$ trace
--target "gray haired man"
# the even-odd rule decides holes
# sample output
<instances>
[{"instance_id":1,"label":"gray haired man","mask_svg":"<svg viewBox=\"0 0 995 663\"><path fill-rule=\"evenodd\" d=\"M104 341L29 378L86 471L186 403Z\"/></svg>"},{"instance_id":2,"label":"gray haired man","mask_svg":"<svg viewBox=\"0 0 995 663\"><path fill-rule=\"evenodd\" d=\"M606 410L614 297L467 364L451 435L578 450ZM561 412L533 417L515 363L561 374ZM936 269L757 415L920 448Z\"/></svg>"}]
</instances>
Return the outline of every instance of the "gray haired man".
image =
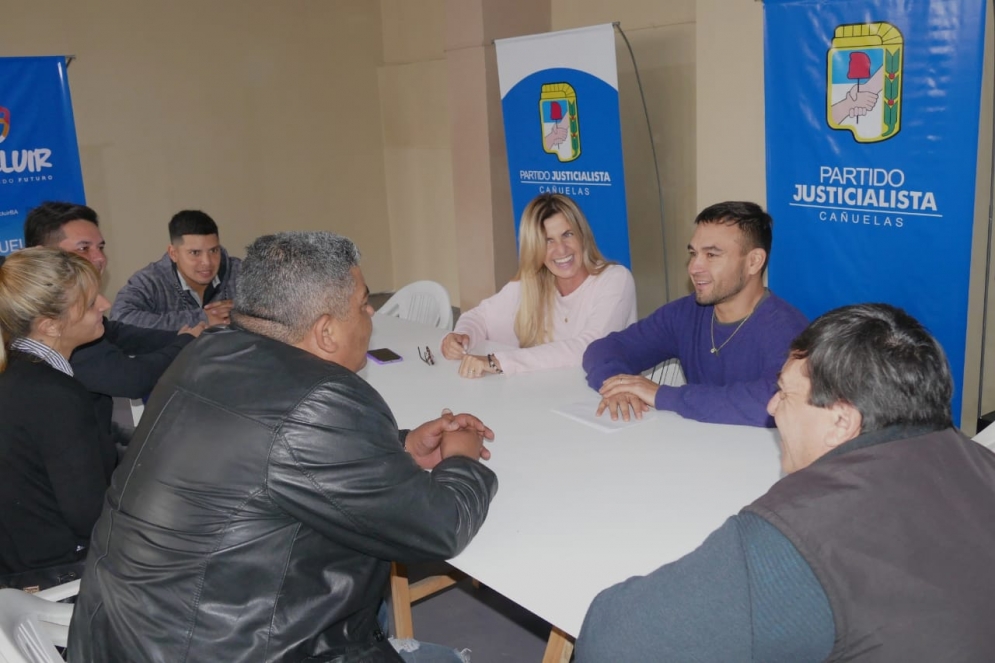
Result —
<instances>
[{"instance_id":1,"label":"gray haired man","mask_svg":"<svg viewBox=\"0 0 995 663\"><path fill-rule=\"evenodd\" d=\"M389 573L389 560L410 561L451 558L461 551L481 527L498 484L493 473L478 461L490 457L482 442L494 434L473 416L447 414L410 431L399 431L387 403L356 372L363 367L372 328L372 313L356 247L350 240L325 232L265 235L248 248L232 313L232 327L212 330L183 352L156 387L126 459L116 473L94 535L70 633L71 661L153 660L158 661L402 661L380 631L376 617Z\"/></svg>"}]
</instances>

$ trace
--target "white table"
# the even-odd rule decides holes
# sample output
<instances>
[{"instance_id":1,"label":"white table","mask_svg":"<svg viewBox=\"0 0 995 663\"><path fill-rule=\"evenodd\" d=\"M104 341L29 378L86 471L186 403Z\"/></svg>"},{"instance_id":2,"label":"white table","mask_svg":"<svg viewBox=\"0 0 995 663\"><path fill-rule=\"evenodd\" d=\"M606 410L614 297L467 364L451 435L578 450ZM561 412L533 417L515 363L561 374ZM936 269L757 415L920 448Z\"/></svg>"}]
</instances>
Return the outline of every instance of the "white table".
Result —
<instances>
[{"instance_id":1,"label":"white table","mask_svg":"<svg viewBox=\"0 0 995 663\"><path fill-rule=\"evenodd\" d=\"M499 490L480 533L451 564L576 638L588 606L599 591L630 576L645 574L694 550L724 520L765 492L781 476L776 432L767 429L697 423L668 412L657 412L652 420L608 434L551 412L553 408L587 399L595 410L600 398L586 384L581 368L467 379L457 376L458 361L443 360L439 347L444 331L376 314L370 348L388 347L404 357L402 362L386 365L368 364L361 374L386 398L401 428L411 428L439 415L443 407L476 415L496 432L489 465L499 477ZM433 367L421 362L415 348L419 346L430 346L437 362Z\"/></svg>"}]
</instances>

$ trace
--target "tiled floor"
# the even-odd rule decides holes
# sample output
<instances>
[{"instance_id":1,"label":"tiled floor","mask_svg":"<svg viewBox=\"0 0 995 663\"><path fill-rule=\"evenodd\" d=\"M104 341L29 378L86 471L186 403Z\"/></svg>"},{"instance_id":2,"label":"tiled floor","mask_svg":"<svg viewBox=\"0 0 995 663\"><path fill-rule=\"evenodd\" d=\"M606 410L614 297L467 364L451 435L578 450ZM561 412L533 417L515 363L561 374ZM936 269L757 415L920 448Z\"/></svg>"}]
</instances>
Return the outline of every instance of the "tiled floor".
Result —
<instances>
[{"instance_id":1,"label":"tiled floor","mask_svg":"<svg viewBox=\"0 0 995 663\"><path fill-rule=\"evenodd\" d=\"M475 590L469 578L449 589L427 598L414 606L412 611L415 637L420 640L448 645L459 649L470 648L472 663L539 663L542 659L550 628L547 623L485 586Z\"/></svg>"}]
</instances>

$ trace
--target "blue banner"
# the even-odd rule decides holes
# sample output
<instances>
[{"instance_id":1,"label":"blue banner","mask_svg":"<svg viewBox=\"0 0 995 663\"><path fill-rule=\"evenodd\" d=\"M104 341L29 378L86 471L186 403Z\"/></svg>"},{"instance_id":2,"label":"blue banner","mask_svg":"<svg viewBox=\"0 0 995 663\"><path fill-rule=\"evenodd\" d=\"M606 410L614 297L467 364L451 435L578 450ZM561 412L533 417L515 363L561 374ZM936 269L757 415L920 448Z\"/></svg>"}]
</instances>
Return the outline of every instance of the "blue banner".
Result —
<instances>
[{"instance_id":1,"label":"blue banner","mask_svg":"<svg viewBox=\"0 0 995 663\"><path fill-rule=\"evenodd\" d=\"M902 307L922 322L944 345L957 386L952 409L956 421L960 418L964 370L971 240L974 217L976 168L986 0L765 0L765 82L768 208L775 221L775 242L770 265L771 288L813 318L837 306L861 302L885 302Z\"/></svg>"},{"instance_id":2,"label":"blue banner","mask_svg":"<svg viewBox=\"0 0 995 663\"><path fill-rule=\"evenodd\" d=\"M33 207L47 199L85 203L82 175L66 69L65 58L61 57L0 58L0 255L6 255L23 247L23 225L26 214Z\"/></svg>"},{"instance_id":3,"label":"blue banner","mask_svg":"<svg viewBox=\"0 0 995 663\"><path fill-rule=\"evenodd\" d=\"M609 259L630 267L630 258L613 28L610 24L586 28L496 41L504 123L516 233L524 207L540 193L560 193L571 197L577 202L590 223L600 250Z\"/></svg>"}]
</instances>

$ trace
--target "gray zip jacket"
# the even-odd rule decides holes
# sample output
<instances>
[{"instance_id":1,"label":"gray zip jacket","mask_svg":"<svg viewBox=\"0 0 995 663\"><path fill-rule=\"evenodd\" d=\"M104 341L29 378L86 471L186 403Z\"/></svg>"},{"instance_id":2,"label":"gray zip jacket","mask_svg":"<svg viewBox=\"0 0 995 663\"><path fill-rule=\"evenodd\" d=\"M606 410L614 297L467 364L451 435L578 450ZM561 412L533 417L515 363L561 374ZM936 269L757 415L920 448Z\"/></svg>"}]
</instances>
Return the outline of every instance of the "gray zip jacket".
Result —
<instances>
[{"instance_id":1,"label":"gray zip jacket","mask_svg":"<svg viewBox=\"0 0 995 663\"><path fill-rule=\"evenodd\" d=\"M190 293L181 287L176 269L167 253L162 258L135 273L118 293L110 313L110 319L140 327L176 331L185 326L193 326L201 322L207 322L207 316L202 307ZM222 256L218 276L220 283L217 287L209 286L205 294L205 303L234 299L241 260L231 256L222 248Z\"/></svg>"}]
</instances>

